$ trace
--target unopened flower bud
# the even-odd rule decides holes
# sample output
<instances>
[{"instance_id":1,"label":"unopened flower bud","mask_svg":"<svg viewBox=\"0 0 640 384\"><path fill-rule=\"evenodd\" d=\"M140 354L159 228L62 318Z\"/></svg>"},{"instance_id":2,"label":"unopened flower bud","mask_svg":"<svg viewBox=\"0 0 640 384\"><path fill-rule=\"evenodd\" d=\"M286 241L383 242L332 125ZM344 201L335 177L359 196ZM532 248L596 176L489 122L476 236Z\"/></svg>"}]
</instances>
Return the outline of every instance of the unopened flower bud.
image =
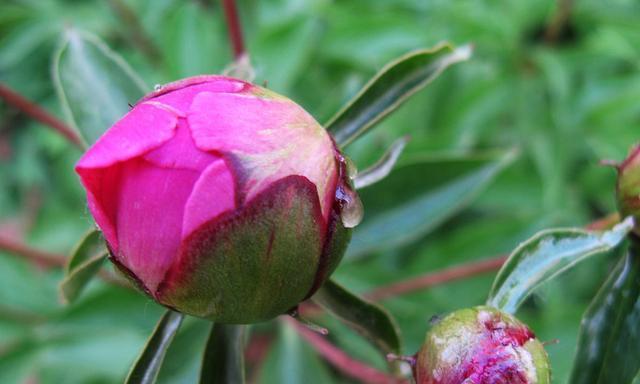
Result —
<instances>
[{"instance_id":1,"label":"unopened flower bud","mask_svg":"<svg viewBox=\"0 0 640 384\"><path fill-rule=\"evenodd\" d=\"M543 346L528 327L510 315L491 307L481 306L474 308L459 310L447 316L430 330L422 347L416 356L414 371L417 384L550 384L550 372L548 358Z\"/></svg>"},{"instance_id":2,"label":"unopened flower bud","mask_svg":"<svg viewBox=\"0 0 640 384\"><path fill-rule=\"evenodd\" d=\"M343 254L351 233L339 216L349 203L335 195L357 197L350 187L343 159L326 130L298 105L283 96L246 82L224 76L198 76L162 86L140 101L87 151L75 167L86 190L89 208L109 247L112 261L146 293L163 305L185 313L225 323L249 323L269 319L286 312L313 293L333 271Z\"/></svg>"}]
</instances>

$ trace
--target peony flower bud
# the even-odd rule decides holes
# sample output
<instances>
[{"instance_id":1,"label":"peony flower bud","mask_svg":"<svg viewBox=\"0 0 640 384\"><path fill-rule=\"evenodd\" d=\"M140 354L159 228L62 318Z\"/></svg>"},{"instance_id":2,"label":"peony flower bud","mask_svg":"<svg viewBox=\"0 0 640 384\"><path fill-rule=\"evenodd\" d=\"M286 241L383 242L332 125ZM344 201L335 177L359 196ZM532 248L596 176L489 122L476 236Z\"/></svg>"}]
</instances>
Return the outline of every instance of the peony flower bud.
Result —
<instances>
[{"instance_id":1,"label":"peony flower bud","mask_svg":"<svg viewBox=\"0 0 640 384\"><path fill-rule=\"evenodd\" d=\"M271 91L236 79L220 76L198 76L165 85L142 99L86 152L75 167L87 194L89 209L105 238L114 264L156 301L175 310L224 323L249 323L269 319L286 312L314 293L336 267L349 241L350 231L341 218L341 211L350 212L359 203L346 175L345 162L326 130L296 103Z\"/></svg>"},{"instance_id":2,"label":"peony flower bud","mask_svg":"<svg viewBox=\"0 0 640 384\"><path fill-rule=\"evenodd\" d=\"M624 217L631 215L635 217L637 223L640 223L640 144L632 150L630 154L624 162L618 166L617 193L618 206L621 213ZM640 235L640 230L636 224L635 234Z\"/></svg>"},{"instance_id":3,"label":"peony flower bud","mask_svg":"<svg viewBox=\"0 0 640 384\"><path fill-rule=\"evenodd\" d=\"M416 357L414 372L417 384L550 384L550 372L547 355L543 346L526 326L510 315L491 307L481 306L475 308L459 310L445 317L427 334L425 342Z\"/></svg>"}]
</instances>

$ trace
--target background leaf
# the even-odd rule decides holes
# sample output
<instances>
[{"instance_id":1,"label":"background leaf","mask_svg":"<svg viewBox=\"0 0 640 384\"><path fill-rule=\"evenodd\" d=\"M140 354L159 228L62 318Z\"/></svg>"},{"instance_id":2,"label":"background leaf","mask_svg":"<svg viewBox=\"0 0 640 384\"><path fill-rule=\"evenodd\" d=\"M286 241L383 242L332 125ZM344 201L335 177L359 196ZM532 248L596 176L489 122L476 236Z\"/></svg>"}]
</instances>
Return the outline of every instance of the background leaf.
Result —
<instances>
[{"instance_id":1,"label":"background leaf","mask_svg":"<svg viewBox=\"0 0 640 384\"><path fill-rule=\"evenodd\" d=\"M200 380L200 384L212 384L223 383L230 384L241 384L245 382L244 350L245 344L245 336L246 326L242 325L236 325L214 324L211 328L211 332L203 356Z\"/></svg>"},{"instance_id":2,"label":"background leaf","mask_svg":"<svg viewBox=\"0 0 640 384\"><path fill-rule=\"evenodd\" d=\"M77 299L84 288L99 271L103 263L107 258L107 253L103 253L94 256L76 267L70 272L67 275L61 283L59 288L60 290L61 296L65 302L70 303Z\"/></svg>"},{"instance_id":3,"label":"background leaf","mask_svg":"<svg viewBox=\"0 0 640 384\"><path fill-rule=\"evenodd\" d=\"M92 229L84 236L76 246L71 255L65 268L65 277L60 284L59 288L61 296L65 302L71 303L78 297L84 288L98 272L107 255L104 241L100 232L94 229Z\"/></svg>"},{"instance_id":4,"label":"background leaf","mask_svg":"<svg viewBox=\"0 0 640 384\"><path fill-rule=\"evenodd\" d=\"M640 26L637 21L640 3L632 1L576 1L561 40L546 42L543 32L559 4L552 0L507 0L499 2L398 0L246 0L238 4L246 42L262 81L301 105L320 121L326 121L358 92L379 69L399 55L444 41L474 43L474 59L449 68L423 92L417 92L392 114L345 148L360 170L376 162L394 139L407 135L412 138L400 161L428 153L459 153L459 157L497 148L518 148L520 155L463 209L403 246L371 250L366 257L343 262L335 272L336 280L358 294L455 265L511 252L518 243L545 228L580 226L615 212L615 171L597 165L600 159L622 160L631 144L639 140ZM120 383L164 309L145 296L95 279L72 305L62 306L56 292L64 274L62 267L44 270L11 253L0 251L0 382L52 384ZM71 25L100 37L151 86L202 73L219 73L231 60L222 8L214 1L124 0L141 22L144 31L162 52L162 60L154 61L142 54L106 0L12 0L0 2L0 80L60 118L64 115L51 80L51 65L61 34ZM67 255L92 222L85 197L73 167L79 156L62 138L0 101L0 231L37 248ZM619 255L619 249L581 264L536 290L517 313L544 340L560 339L560 344L548 345L555 383L569 382L581 318ZM429 317L485 302L494 277L488 274L386 299L383 305L399 322L407 354L419 350ZM167 354L158 382L173 384L197 382L210 322L187 317ZM384 370L387 362L368 342L327 314L318 322L331 330L330 340L352 356ZM317 377L320 383L351 383L322 361L304 341L298 343L297 378ZM293 360L280 360L281 344L278 340L265 363L254 362L263 382L279 383L278 372ZM367 197L365 221L378 216L387 205ZM260 327L263 337L281 339L278 328L270 324ZM441 180L438 169L412 178ZM401 202L393 194L389 204Z\"/></svg>"},{"instance_id":5,"label":"background leaf","mask_svg":"<svg viewBox=\"0 0 640 384\"><path fill-rule=\"evenodd\" d=\"M180 327L184 316L180 313L168 310L161 318L140 355L133 365L125 381L128 384L154 384L160 370L167 350Z\"/></svg>"},{"instance_id":6,"label":"background leaf","mask_svg":"<svg viewBox=\"0 0 640 384\"><path fill-rule=\"evenodd\" d=\"M409 137L403 137L393 142L389 148L381 158L373 165L361 171L359 171L353 181L355 189L361 189L376 183L388 176L392 170L409 140Z\"/></svg>"},{"instance_id":7,"label":"background leaf","mask_svg":"<svg viewBox=\"0 0 640 384\"><path fill-rule=\"evenodd\" d=\"M397 354L401 354L401 340L398 328L394 320L385 309L375 304L368 302L349 292L344 288L333 281L329 280L322 286L312 298L316 302L343 321L349 326L374 343L384 355L390 353Z\"/></svg>"},{"instance_id":8,"label":"background leaf","mask_svg":"<svg viewBox=\"0 0 640 384\"><path fill-rule=\"evenodd\" d=\"M640 367L640 310L640 254L638 244L634 244L626 256L621 259L593 301L583 318L578 347L570 383L580 384L630 383L636 378Z\"/></svg>"},{"instance_id":9,"label":"background leaf","mask_svg":"<svg viewBox=\"0 0 640 384\"><path fill-rule=\"evenodd\" d=\"M347 258L355 258L372 252L394 248L418 239L434 229L444 221L460 211L465 206L481 191L508 165L515 159L515 152L511 152L476 156L416 156L412 158L405 158L387 178L376 184L359 192L365 209L364 221L355 229L347 254Z\"/></svg>"},{"instance_id":10,"label":"background leaf","mask_svg":"<svg viewBox=\"0 0 640 384\"><path fill-rule=\"evenodd\" d=\"M91 229L84 235L76 245L69 258L64 271L68 274L72 272L82 264L94 256L106 252L105 244L101 234L97 229Z\"/></svg>"},{"instance_id":11,"label":"background leaf","mask_svg":"<svg viewBox=\"0 0 640 384\"><path fill-rule=\"evenodd\" d=\"M116 121L129 110L129 105L134 103L146 93L147 87L122 58L112 51L98 37L73 29L68 29L65 33L61 46L54 60L53 75L59 98L70 122L77 129L88 144L92 144Z\"/></svg>"},{"instance_id":12,"label":"background leaf","mask_svg":"<svg viewBox=\"0 0 640 384\"><path fill-rule=\"evenodd\" d=\"M388 64L372 79L365 86L360 93L333 117L326 125L338 144L343 147L365 132L403 103L406 99L433 80L448 67L453 64L466 60L471 56L471 46L464 46L456 49L447 44L440 44L433 48L410 53Z\"/></svg>"},{"instance_id":13,"label":"background leaf","mask_svg":"<svg viewBox=\"0 0 640 384\"><path fill-rule=\"evenodd\" d=\"M488 299L487 304L513 314L527 297L534 289L572 267L577 263L591 256L611 250L623 241L634 225L634 219L630 217L610 230L602 232L588 231L580 229L552 229L543 231L523 243L514 251L498 273Z\"/></svg>"}]
</instances>

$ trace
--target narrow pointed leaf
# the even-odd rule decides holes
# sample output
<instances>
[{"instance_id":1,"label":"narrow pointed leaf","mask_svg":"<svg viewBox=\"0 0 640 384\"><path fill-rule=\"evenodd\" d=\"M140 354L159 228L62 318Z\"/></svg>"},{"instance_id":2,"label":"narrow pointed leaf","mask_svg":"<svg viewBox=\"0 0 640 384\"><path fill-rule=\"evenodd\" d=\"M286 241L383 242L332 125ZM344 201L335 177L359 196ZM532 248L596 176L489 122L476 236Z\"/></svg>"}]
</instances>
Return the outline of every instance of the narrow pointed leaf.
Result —
<instances>
[{"instance_id":1,"label":"narrow pointed leaf","mask_svg":"<svg viewBox=\"0 0 640 384\"><path fill-rule=\"evenodd\" d=\"M78 266L64 278L59 287L60 294L64 302L71 303L77 299L85 287L99 271L107 257L107 253L101 253L87 260Z\"/></svg>"},{"instance_id":2,"label":"narrow pointed leaf","mask_svg":"<svg viewBox=\"0 0 640 384\"><path fill-rule=\"evenodd\" d=\"M379 122L406 101L409 97L432 81L451 65L469 59L472 52L471 46L464 46L457 48L443 42L433 48L412 52L386 65L375 77L371 79L357 95L325 125L340 146L344 147Z\"/></svg>"},{"instance_id":3,"label":"narrow pointed leaf","mask_svg":"<svg viewBox=\"0 0 640 384\"><path fill-rule=\"evenodd\" d=\"M497 275L488 299L487 304L513 314L520 305L534 289L590 256L609 251L617 246L633 228L633 219L629 218L608 231L600 232L577 229L554 229L542 231L520 245L510 256Z\"/></svg>"},{"instance_id":4,"label":"narrow pointed leaf","mask_svg":"<svg viewBox=\"0 0 640 384\"><path fill-rule=\"evenodd\" d=\"M358 173L354 180L354 187L357 189L361 189L376 183L389 175L409 140L409 138L405 136L395 141L383 156L372 166Z\"/></svg>"},{"instance_id":5,"label":"narrow pointed leaf","mask_svg":"<svg viewBox=\"0 0 640 384\"><path fill-rule=\"evenodd\" d=\"M354 231L353 237L347 253L347 258L352 260L373 252L395 248L416 240L430 232L469 204L507 166L516 158L516 151L503 152L478 155L462 155L416 157L402 160L390 175L376 184L359 191L365 210L364 220Z\"/></svg>"},{"instance_id":6,"label":"narrow pointed leaf","mask_svg":"<svg viewBox=\"0 0 640 384\"><path fill-rule=\"evenodd\" d=\"M96 230L91 230L82 238L73 251L65 268L65 276L59 287L60 296L64 302L70 303L77 299L85 287L99 271L107 255L104 243L100 233Z\"/></svg>"},{"instance_id":7,"label":"narrow pointed leaf","mask_svg":"<svg viewBox=\"0 0 640 384\"><path fill-rule=\"evenodd\" d=\"M133 104L146 93L147 87L119 55L111 50L96 36L73 29L68 29L65 33L60 48L54 58L53 71L54 83L60 101L70 124L76 128L86 143L91 145L119 118L129 110L129 104Z\"/></svg>"},{"instance_id":8,"label":"narrow pointed leaf","mask_svg":"<svg viewBox=\"0 0 640 384\"><path fill-rule=\"evenodd\" d=\"M244 361L244 352L245 334L246 326L242 325L213 324L211 331L205 350L203 357L200 379L200 384L241 384L245 382Z\"/></svg>"},{"instance_id":9,"label":"narrow pointed leaf","mask_svg":"<svg viewBox=\"0 0 640 384\"><path fill-rule=\"evenodd\" d=\"M125 381L126 384L150 384L155 383L158 373L162 365L163 360L170 345L180 326L184 316L180 313L168 310L161 318L146 344L144 348L132 367Z\"/></svg>"},{"instance_id":10,"label":"narrow pointed leaf","mask_svg":"<svg viewBox=\"0 0 640 384\"><path fill-rule=\"evenodd\" d=\"M79 266L86 262L86 261L99 254L106 252L105 243L99 231L95 229L91 229L78 241L71 254L65 267L65 273L69 274L75 270Z\"/></svg>"},{"instance_id":11,"label":"narrow pointed leaf","mask_svg":"<svg viewBox=\"0 0 640 384\"><path fill-rule=\"evenodd\" d=\"M600 290L583 317L576 356L569 384L586 384L639 383L640 363L640 252L636 244L620 261Z\"/></svg>"},{"instance_id":12,"label":"narrow pointed leaf","mask_svg":"<svg viewBox=\"0 0 640 384\"><path fill-rule=\"evenodd\" d=\"M329 280L323 285L313 297L314 301L333 314L349 326L371 341L385 356L390 353L399 354L401 349L401 340L398 328L393 319L386 310L379 306L363 299L350 292L343 287L331 280Z\"/></svg>"}]
</instances>

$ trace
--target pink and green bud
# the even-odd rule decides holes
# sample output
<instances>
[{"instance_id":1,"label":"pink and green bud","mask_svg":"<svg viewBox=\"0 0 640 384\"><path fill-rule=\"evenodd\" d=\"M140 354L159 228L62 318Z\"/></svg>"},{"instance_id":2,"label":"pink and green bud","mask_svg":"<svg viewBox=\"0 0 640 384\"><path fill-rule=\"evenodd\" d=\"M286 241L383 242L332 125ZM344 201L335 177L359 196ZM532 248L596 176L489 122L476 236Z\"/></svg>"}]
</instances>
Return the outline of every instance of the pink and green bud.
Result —
<instances>
[{"instance_id":1,"label":"pink and green bud","mask_svg":"<svg viewBox=\"0 0 640 384\"><path fill-rule=\"evenodd\" d=\"M76 170L87 193L89 209L107 242L113 262L145 292L163 305L185 313L227 323L248 323L269 319L287 311L312 294L333 271L345 250L351 232L340 219L340 212L357 198L346 176L344 161L327 132L302 108L290 100L266 89L236 79L220 76L198 76L165 85L142 99L92 146L77 163Z\"/></svg>"},{"instance_id":2,"label":"pink and green bud","mask_svg":"<svg viewBox=\"0 0 640 384\"><path fill-rule=\"evenodd\" d=\"M618 206L623 217L632 216L636 217L636 223L640 223L640 144L632 150L630 154L624 162L618 166L617 193ZM639 225L636 225L635 233L640 235Z\"/></svg>"},{"instance_id":3,"label":"pink and green bud","mask_svg":"<svg viewBox=\"0 0 640 384\"><path fill-rule=\"evenodd\" d=\"M543 346L528 327L510 315L491 307L481 306L474 308L459 310L447 316L430 330L422 347L416 356L414 371L417 384L550 384L550 372L548 358Z\"/></svg>"}]
</instances>

